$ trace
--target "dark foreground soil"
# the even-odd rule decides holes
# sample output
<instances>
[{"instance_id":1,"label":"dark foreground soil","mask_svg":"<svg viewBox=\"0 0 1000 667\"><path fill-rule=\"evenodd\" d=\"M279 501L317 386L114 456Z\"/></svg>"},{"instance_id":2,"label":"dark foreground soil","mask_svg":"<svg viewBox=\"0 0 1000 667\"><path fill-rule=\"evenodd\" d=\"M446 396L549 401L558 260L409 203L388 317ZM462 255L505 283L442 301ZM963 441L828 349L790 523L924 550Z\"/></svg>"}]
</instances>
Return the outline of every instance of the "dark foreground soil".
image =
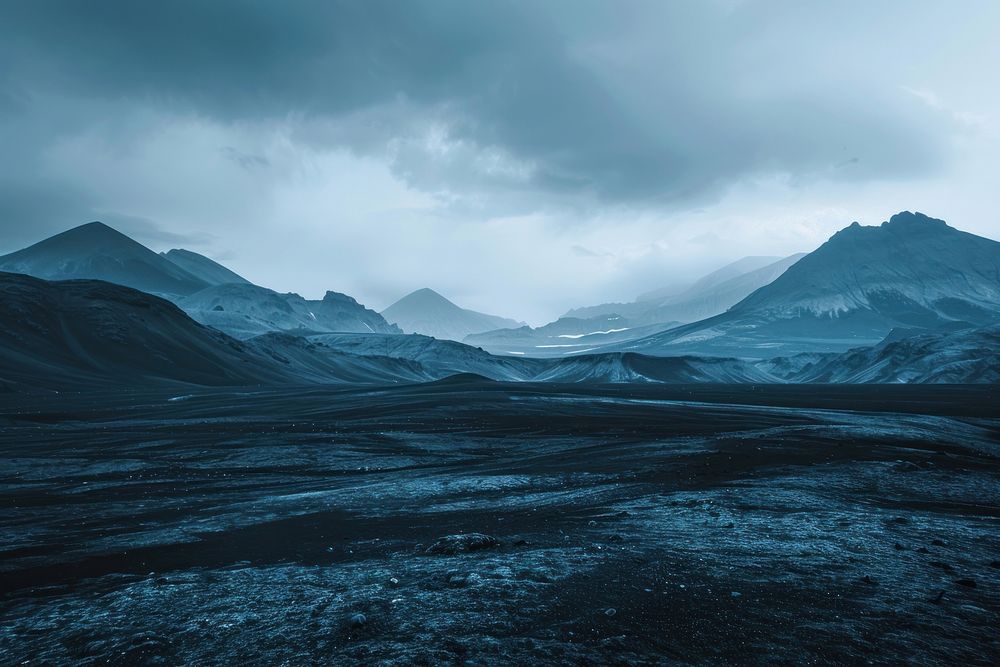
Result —
<instances>
[{"instance_id":1,"label":"dark foreground soil","mask_svg":"<svg viewBox=\"0 0 1000 667\"><path fill-rule=\"evenodd\" d=\"M0 398L0 664L365 664L1000 664L1000 396L990 387L583 387L501 384L462 379L415 387L12 396Z\"/></svg>"}]
</instances>

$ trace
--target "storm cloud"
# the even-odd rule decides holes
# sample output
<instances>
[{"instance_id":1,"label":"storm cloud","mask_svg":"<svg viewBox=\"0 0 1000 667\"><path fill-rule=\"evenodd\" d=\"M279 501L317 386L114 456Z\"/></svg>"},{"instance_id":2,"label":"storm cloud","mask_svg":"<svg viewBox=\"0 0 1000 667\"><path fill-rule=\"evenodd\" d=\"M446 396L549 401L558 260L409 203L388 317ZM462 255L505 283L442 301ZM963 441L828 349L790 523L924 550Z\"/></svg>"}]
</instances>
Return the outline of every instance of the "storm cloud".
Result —
<instances>
[{"instance_id":1,"label":"storm cloud","mask_svg":"<svg viewBox=\"0 0 1000 667\"><path fill-rule=\"evenodd\" d=\"M972 2L949 8L938 3L648 2L215 2L9 2L0 9L0 134L6 150L0 170L0 251L95 217L122 222L143 241L174 239L229 255L252 279L305 293L341 288L381 306L403 291L429 284L479 307L520 317L541 317L589 299L620 298L658 286L645 284L728 259L750 238L770 234L774 246L747 249L775 255L804 249L849 220L921 206L918 194L943 207L964 163L989 164L996 155L997 82L989 64L1000 59L994 36L1000 17L996 3ZM298 238L328 264L304 270L293 246L274 254L278 238ZM528 296L520 273L526 266L545 283ZM975 212L964 192L957 210L930 210L940 217ZM721 240L712 251L695 240L708 233ZM515 310L527 297L537 299L524 314Z\"/></svg>"}]
</instances>

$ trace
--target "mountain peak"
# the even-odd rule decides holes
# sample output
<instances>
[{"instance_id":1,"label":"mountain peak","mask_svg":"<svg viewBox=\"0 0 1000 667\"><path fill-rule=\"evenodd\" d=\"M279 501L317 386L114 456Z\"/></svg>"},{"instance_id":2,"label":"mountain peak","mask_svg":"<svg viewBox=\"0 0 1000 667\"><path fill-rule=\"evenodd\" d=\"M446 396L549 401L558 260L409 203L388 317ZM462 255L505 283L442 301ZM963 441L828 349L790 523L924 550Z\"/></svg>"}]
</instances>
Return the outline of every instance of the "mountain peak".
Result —
<instances>
[{"instance_id":1,"label":"mountain peak","mask_svg":"<svg viewBox=\"0 0 1000 667\"><path fill-rule=\"evenodd\" d=\"M425 287L418 289L403 297L396 304L418 305L421 307L444 307L456 309L461 309L451 301L433 289Z\"/></svg>"},{"instance_id":2,"label":"mountain peak","mask_svg":"<svg viewBox=\"0 0 1000 667\"><path fill-rule=\"evenodd\" d=\"M357 305L358 303L356 299L346 294L328 290L325 294L322 300L328 303L348 303Z\"/></svg>"},{"instance_id":3,"label":"mountain peak","mask_svg":"<svg viewBox=\"0 0 1000 667\"><path fill-rule=\"evenodd\" d=\"M933 228L940 229L948 227L945 221L931 217L919 212L902 211L890 217L888 221L881 223L883 228L903 229L926 228Z\"/></svg>"},{"instance_id":4,"label":"mountain peak","mask_svg":"<svg viewBox=\"0 0 1000 667\"><path fill-rule=\"evenodd\" d=\"M99 221L88 222L51 237L53 239L59 238L66 239L71 239L77 242L84 240L92 242L105 243L112 242L132 244L138 245L139 244L123 233L104 223Z\"/></svg>"},{"instance_id":5,"label":"mountain peak","mask_svg":"<svg viewBox=\"0 0 1000 667\"><path fill-rule=\"evenodd\" d=\"M98 279L158 294L188 294L206 287L207 283L176 264L115 229L101 222L94 221L57 234L16 252L0 257L0 270L31 275L48 280L82 279Z\"/></svg>"}]
</instances>

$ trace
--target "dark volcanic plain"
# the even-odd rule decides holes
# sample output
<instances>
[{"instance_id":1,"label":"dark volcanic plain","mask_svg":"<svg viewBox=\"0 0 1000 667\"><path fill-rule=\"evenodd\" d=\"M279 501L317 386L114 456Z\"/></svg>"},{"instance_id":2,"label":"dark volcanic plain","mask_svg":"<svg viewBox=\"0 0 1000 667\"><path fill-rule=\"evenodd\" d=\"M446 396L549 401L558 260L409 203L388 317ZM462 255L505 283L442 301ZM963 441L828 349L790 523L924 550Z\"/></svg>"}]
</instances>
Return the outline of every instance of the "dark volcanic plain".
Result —
<instances>
[{"instance_id":1,"label":"dark volcanic plain","mask_svg":"<svg viewBox=\"0 0 1000 667\"><path fill-rule=\"evenodd\" d=\"M460 377L431 384L389 387L74 393L0 396L0 662L7 664L429 664L997 664L1000 660L1000 396L992 386L607 386L507 384Z\"/></svg>"}]
</instances>

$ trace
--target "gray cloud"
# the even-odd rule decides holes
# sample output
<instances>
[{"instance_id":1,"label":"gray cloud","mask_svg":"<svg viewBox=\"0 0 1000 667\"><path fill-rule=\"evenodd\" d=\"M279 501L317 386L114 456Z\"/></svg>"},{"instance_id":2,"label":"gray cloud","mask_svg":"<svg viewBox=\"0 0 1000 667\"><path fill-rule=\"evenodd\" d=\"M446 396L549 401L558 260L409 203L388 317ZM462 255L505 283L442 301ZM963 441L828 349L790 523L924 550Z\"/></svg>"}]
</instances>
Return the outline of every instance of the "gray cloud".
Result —
<instances>
[{"instance_id":1,"label":"gray cloud","mask_svg":"<svg viewBox=\"0 0 1000 667\"><path fill-rule=\"evenodd\" d=\"M836 63L856 69L859 43L845 32L870 33L863 11L854 21L838 10L840 34L819 21L830 9L804 12L791 3L594 3L342 2L206 2L136 3L126 1L7 3L2 38L6 88L17 91L49 90L80 97L121 98L227 119L281 118L290 113L329 119L393 105L423 122L367 128L380 151L395 139L405 148L394 156L399 173L423 188L469 187L446 167L427 170L432 158L419 150L419 137L399 133L434 126L444 129L444 139L466 147L470 155L489 150L523 167L522 186L554 194L587 195L610 201L684 200L710 194L750 172L782 170L808 177L864 179L921 173L940 164L943 154L938 114L912 103L877 77L843 76ZM925 45L901 41L900 60ZM791 33L786 52L773 45ZM889 3L884 18L905 5ZM499 186L510 185L501 174L492 174ZM464 161L451 170L470 173Z\"/></svg>"},{"instance_id":2,"label":"gray cloud","mask_svg":"<svg viewBox=\"0 0 1000 667\"><path fill-rule=\"evenodd\" d=\"M258 258L292 227L317 242L353 243L355 252L338 254L340 274L324 277L290 266L282 270L306 284L282 287L317 291L379 262L389 242L443 254L406 268L407 276L359 275L358 283L378 286L378 298L443 277L433 272L458 246L424 241L419 234L435 233L454 243L475 243L466 227L491 240L476 251L496 255L489 286L505 277L516 284L508 254L527 262L525 241L513 238L497 220L517 219L520 238L551 246L533 252L539 262L566 248L568 269L599 278L581 247L602 257L615 289L645 291L663 257L634 250L711 235L721 261L742 250L751 234L710 222L710 209L735 220L732 197L765 216L762 197L796 199L799 220L831 215L846 191L873 202L884 183L885 217L895 208L917 208L929 182L954 186L953 165L973 145L991 165L989 134L999 102L990 84L1000 7L990 2L966 2L960 12L932 2L819 3L743 0L597 2L586 0L468 2L459 0L369 1L178 0L160 3L51 1L2 3L0 14L0 250L111 212L142 240L199 244L252 261L251 239L260 238ZM580 278L568 276L545 303L551 309ZM455 283L473 298L491 288L483 284ZM805 239L822 237L812 226L792 226ZM241 248L217 247L238 233Z\"/></svg>"}]
</instances>

